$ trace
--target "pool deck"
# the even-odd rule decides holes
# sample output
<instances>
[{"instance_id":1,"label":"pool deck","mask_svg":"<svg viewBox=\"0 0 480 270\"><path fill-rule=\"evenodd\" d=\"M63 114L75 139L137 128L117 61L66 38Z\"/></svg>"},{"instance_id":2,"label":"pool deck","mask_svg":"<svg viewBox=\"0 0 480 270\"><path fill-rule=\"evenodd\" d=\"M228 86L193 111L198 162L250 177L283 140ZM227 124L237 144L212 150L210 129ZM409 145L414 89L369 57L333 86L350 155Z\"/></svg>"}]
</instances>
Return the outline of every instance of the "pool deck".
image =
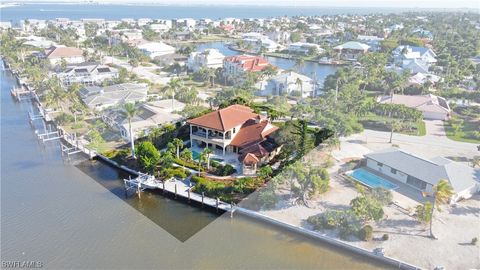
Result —
<instances>
[{"instance_id":1,"label":"pool deck","mask_svg":"<svg viewBox=\"0 0 480 270\"><path fill-rule=\"evenodd\" d=\"M234 153L225 153L225 155L223 155L222 151L215 149L209 148L214 151L213 152L210 157L210 160L219 159L223 160L222 164L223 163L232 165L237 171L237 172L241 172L242 170L242 165L238 160L238 154ZM191 145L190 149L193 153L193 151L200 153L205 149L203 148Z\"/></svg>"},{"instance_id":2,"label":"pool deck","mask_svg":"<svg viewBox=\"0 0 480 270\"><path fill-rule=\"evenodd\" d=\"M383 178L388 181L398 186L396 187L399 187L391 191L398 193L415 201L419 203L424 203L433 199L422 195L421 191L414 188L393 178L383 174L381 174L377 172L366 167L360 167L371 173L378 176Z\"/></svg>"}]
</instances>

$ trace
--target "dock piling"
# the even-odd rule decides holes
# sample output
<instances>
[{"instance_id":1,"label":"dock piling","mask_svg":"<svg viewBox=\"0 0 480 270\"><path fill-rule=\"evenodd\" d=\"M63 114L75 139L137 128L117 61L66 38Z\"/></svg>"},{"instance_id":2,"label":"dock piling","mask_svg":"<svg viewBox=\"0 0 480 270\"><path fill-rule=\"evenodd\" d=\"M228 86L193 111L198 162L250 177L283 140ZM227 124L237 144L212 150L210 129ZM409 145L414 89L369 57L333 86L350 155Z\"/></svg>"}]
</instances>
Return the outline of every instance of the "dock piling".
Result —
<instances>
[{"instance_id":1,"label":"dock piling","mask_svg":"<svg viewBox=\"0 0 480 270\"><path fill-rule=\"evenodd\" d=\"M204 192L202 192L201 195L201 201L202 207L203 209L204 201Z\"/></svg>"},{"instance_id":2,"label":"dock piling","mask_svg":"<svg viewBox=\"0 0 480 270\"><path fill-rule=\"evenodd\" d=\"M187 190L188 194L188 201L190 204L190 189Z\"/></svg>"},{"instance_id":3,"label":"dock piling","mask_svg":"<svg viewBox=\"0 0 480 270\"><path fill-rule=\"evenodd\" d=\"M217 196L216 201L216 211L218 214L219 203L219 199Z\"/></svg>"},{"instance_id":4,"label":"dock piling","mask_svg":"<svg viewBox=\"0 0 480 270\"><path fill-rule=\"evenodd\" d=\"M165 194L165 181L166 180L162 181L163 188L162 193Z\"/></svg>"},{"instance_id":5,"label":"dock piling","mask_svg":"<svg viewBox=\"0 0 480 270\"><path fill-rule=\"evenodd\" d=\"M175 182L175 198L177 198L177 185Z\"/></svg>"}]
</instances>

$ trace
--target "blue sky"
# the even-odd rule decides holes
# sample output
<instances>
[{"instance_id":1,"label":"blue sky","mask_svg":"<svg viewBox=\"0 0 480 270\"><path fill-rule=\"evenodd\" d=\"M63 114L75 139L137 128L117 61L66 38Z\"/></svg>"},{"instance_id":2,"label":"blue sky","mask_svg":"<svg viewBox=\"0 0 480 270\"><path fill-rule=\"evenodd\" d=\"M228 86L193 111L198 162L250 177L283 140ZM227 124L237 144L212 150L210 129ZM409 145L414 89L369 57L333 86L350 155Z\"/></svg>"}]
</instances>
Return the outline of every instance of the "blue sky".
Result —
<instances>
[{"instance_id":1,"label":"blue sky","mask_svg":"<svg viewBox=\"0 0 480 270\"><path fill-rule=\"evenodd\" d=\"M236 5L240 4L245 5L265 5L288 6L314 6L337 7L350 7L354 6L371 7L405 7L436 8L473 8L480 11L480 0L403 0L337 0L333 1L315 0L227 0L145 0L93 0L94 2L117 3L148 3L165 4L196 5L201 4L224 5ZM18 0L14 2L72 2L74 1L58 0ZM0 0L0 2L13 2L15 1L10 1ZM77 2L82 2L82 0L78 0Z\"/></svg>"}]
</instances>

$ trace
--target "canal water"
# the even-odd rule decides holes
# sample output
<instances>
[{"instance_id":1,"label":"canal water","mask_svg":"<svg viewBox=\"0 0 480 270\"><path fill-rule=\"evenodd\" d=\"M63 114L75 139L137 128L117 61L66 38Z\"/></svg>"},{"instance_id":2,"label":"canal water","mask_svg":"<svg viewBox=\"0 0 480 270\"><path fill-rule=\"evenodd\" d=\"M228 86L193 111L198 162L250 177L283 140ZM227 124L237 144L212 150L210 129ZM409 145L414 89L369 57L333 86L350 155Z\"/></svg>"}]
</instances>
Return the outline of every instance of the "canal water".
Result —
<instances>
[{"instance_id":1,"label":"canal water","mask_svg":"<svg viewBox=\"0 0 480 270\"><path fill-rule=\"evenodd\" d=\"M27 112L32 106L27 103L15 103L9 95L9 90L14 84L13 77L2 70L0 79L1 85L1 245L2 261L40 261L46 269L80 268L84 269L105 268L143 269L147 268L188 269L383 269L387 267L356 255L259 222L238 216L231 219L226 215L220 216L153 193L145 193L140 200L135 197L125 199L121 180L125 175L99 162L85 161L76 165L64 163L60 153L58 142L40 144L27 120Z\"/></svg>"},{"instance_id":2,"label":"canal water","mask_svg":"<svg viewBox=\"0 0 480 270\"><path fill-rule=\"evenodd\" d=\"M329 65L323 65L315 62L305 61L303 66L298 67L295 60L275 57L266 56L269 63L279 68L286 70L293 70L297 72L307 76L315 79L322 85L324 80L327 76L335 73L338 68L337 66ZM196 48L199 51L206 49L216 49L226 56L232 56L241 54L242 53L229 49L228 46L223 42L210 42L206 43L198 44Z\"/></svg>"}]
</instances>

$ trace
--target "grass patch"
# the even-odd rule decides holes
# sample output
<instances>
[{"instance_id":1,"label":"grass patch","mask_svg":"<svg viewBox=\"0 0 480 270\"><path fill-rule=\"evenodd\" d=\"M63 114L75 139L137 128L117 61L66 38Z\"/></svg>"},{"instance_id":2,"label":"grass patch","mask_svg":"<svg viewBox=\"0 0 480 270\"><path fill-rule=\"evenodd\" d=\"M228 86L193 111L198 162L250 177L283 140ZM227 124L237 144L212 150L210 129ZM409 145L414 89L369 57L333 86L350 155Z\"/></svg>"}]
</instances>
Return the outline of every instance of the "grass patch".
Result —
<instances>
[{"instance_id":1,"label":"grass patch","mask_svg":"<svg viewBox=\"0 0 480 270\"><path fill-rule=\"evenodd\" d=\"M369 114L360 118L359 121L363 126L366 129L374 130L378 131L391 132L390 123L393 119L386 117L373 114ZM414 136L426 136L426 130L425 121L421 120L417 122L405 122L401 130L394 131L396 133Z\"/></svg>"},{"instance_id":2,"label":"grass patch","mask_svg":"<svg viewBox=\"0 0 480 270\"><path fill-rule=\"evenodd\" d=\"M461 128L462 129L457 132L456 133L451 124L451 121L445 121L444 124L445 131L448 138L455 141L471 143L479 144L480 142L480 137L478 137L480 133L479 129L480 123L479 121L466 121L462 124Z\"/></svg>"}]
</instances>

